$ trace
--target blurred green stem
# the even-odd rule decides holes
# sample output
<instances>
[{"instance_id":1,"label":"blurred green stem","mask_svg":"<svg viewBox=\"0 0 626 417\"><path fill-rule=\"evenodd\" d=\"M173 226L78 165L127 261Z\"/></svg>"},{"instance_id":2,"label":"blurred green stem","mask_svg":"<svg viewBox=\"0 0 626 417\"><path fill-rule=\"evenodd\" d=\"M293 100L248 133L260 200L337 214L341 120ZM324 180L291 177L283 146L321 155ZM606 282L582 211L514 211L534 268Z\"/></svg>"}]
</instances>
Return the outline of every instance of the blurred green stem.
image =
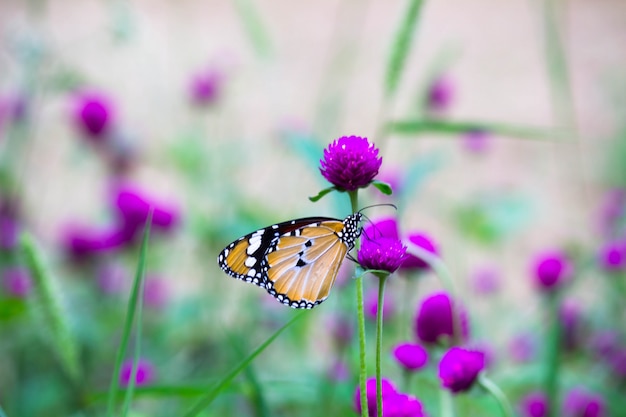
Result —
<instances>
[{"instance_id":1,"label":"blurred green stem","mask_svg":"<svg viewBox=\"0 0 626 417\"><path fill-rule=\"evenodd\" d=\"M501 409L503 417L514 417L515 415L512 408L510 403L505 395L501 389L493 381L488 378L484 372L479 375L478 380L479 384L494 397L498 403Z\"/></svg>"},{"instance_id":2,"label":"blurred green stem","mask_svg":"<svg viewBox=\"0 0 626 417\"><path fill-rule=\"evenodd\" d=\"M384 295L385 284L388 274L384 274L376 274L379 279L378 304L377 305L377 330L376 353L376 375L377 397L377 404L378 416L383 416L382 391L381 368L382 335L383 329L383 317Z\"/></svg>"},{"instance_id":3,"label":"blurred green stem","mask_svg":"<svg viewBox=\"0 0 626 417\"><path fill-rule=\"evenodd\" d=\"M545 370L545 390L548 400L547 408L548 412L547 417L556 417L556 413L558 397L559 353L561 345L561 327L559 321L559 299L556 293L550 292L545 299L548 327Z\"/></svg>"},{"instance_id":4,"label":"blurred green stem","mask_svg":"<svg viewBox=\"0 0 626 417\"><path fill-rule=\"evenodd\" d=\"M440 397L440 412L441 417L455 417L454 409L454 405L452 399L452 395L447 389L441 388L439 389Z\"/></svg>"},{"instance_id":5,"label":"blurred green stem","mask_svg":"<svg viewBox=\"0 0 626 417\"><path fill-rule=\"evenodd\" d=\"M363 308L363 291L362 274L358 274L355 279L357 302L357 312L359 339L359 380L360 392L361 416L364 417L369 417L367 403L366 380L367 376L366 357L365 323ZM355 214L358 210L358 190L348 192L350 199L352 211ZM357 251L360 246L360 240L359 238L355 244Z\"/></svg>"}]
</instances>

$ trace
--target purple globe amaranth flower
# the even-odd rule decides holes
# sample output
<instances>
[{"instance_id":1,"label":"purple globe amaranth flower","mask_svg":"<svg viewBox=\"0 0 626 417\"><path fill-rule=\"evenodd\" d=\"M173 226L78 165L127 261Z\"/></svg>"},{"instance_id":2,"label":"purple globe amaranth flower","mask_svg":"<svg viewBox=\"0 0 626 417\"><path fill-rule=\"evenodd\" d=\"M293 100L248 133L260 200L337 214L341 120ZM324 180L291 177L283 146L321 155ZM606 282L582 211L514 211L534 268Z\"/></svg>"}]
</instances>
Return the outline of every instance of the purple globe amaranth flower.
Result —
<instances>
[{"instance_id":1,"label":"purple globe amaranth flower","mask_svg":"<svg viewBox=\"0 0 626 417\"><path fill-rule=\"evenodd\" d=\"M170 203L158 202L137 187L126 184L121 184L115 188L113 197L115 206L119 214L121 224L128 234L135 236L142 230L149 215L150 209L152 209L152 228L164 231L170 231L178 224L180 215L177 207Z\"/></svg>"},{"instance_id":2,"label":"purple globe amaranth flower","mask_svg":"<svg viewBox=\"0 0 626 417\"><path fill-rule=\"evenodd\" d=\"M150 384L155 378L155 372L154 367L151 362L145 359L139 359L136 365L135 378L135 386L144 386ZM119 381L121 386L128 386L132 377L133 360L126 360L122 365L120 371L120 379Z\"/></svg>"},{"instance_id":3,"label":"purple globe amaranth flower","mask_svg":"<svg viewBox=\"0 0 626 417\"><path fill-rule=\"evenodd\" d=\"M584 389L580 388L574 388L567 393L564 402L562 415L565 417L603 417L605 414L605 407L603 398Z\"/></svg>"},{"instance_id":4,"label":"purple globe amaranth flower","mask_svg":"<svg viewBox=\"0 0 626 417\"><path fill-rule=\"evenodd\" d=\"M485 358L482 352L466 350L458 347L453 347L445 353L440 362L439 367L439 377L442 381L442 385L453 393L457 393L469 390L476 380L479 374L485 368Z\"/></svg>"},{"instance_id":5,"label":"purple globe amaranth flower","mask_svg":"<svg viewBox=\"0 0 626 417\"><path fill-rule=\"evenodd\" d=\"M419 340L428 344L434 344L439 342L442 336L452 337L455 326L453 322L452 306L452 299L447 293L443 292L429 296L421 304L416 317L414 329ZM455 310L461 331L461 339L466 339L469 333L466 313L456 305Z\"/></svg>"},{"instance_id":6,"label":"purple globe amaranth flower","mask_svg":"<svg viewBox=\"0 0 626 417\"><path fill-rule=\"evenodd\" d=\"M494 268L488 267L482 267L476 270L475 270L471 277L471 282L475 293L483 295L489 295L498 292L500 285L500 277L498 273Z\"/></svg>"},{"instance_id":7,"label":"purple globe amaranth flower","mask_svg":"<svg viewBox=\"0 0 626 417\"><path fill-rule=\"evenodd\" d=\"M423 410L422 405L418 399L410 395L398 392L396 394L385 397L383 401L383 417L422 417L426 416Z\"/></svg>"},{"instance_id":8,"label":"purple globe amaranth flower","mask_svg":"<svg viewBox=\"0 0 626 417\"><path fill-rule=\"evenodd\" d=\"M394 217L385 218L379 219L364 227L363 231L363 235L368 239L374 240L381 238L386 238L396 240L400 240L397 221Z\"/></svg>"},{"instance_id":9,"label":"purple globe amaranth flower","mask_svg":"<svg viewBox=\"0 0 626 417\"><path fill-rule=\"evenodd\" d=\"M109 98L101 93L93 91L81 92L75 99L74 110L74 121L77 127L86 137L98 142L104 140L111 127L113 116L113 107Z\"/></svg>"},{"instance_id":10,"label":"purple globe amaranth flower","mask_svg":"<svg viewBox=\"0 0 626 417\"><path fill-rule=\"evenodd\" d=\"M324 158L320 160L320 171L324 177L332 184L339 189L345 191L353 191L369 185L376 176L382 163L382 157L378 157L379 151L374 144L369 142L367 138L356 136L345 136L337 139L328 146L324 151Z\"/></svg>"},{"instance_id":11,"label":"purple globe amaranth flower","mask_svg":"<svg viewBox=\"0 0 626 417\"><path fill-rule=\"evenodd\" d=\"M204 106L213 104L220 98L224 75L219 71L215 69L207 69L193 76L189 86L189 95L193 104L200 106Z\"/></svg>"},{"instance_id":12,"label":"purple globe amaranth flower","mask_svg":"<svg viewBox=\"0 0 626 417\"><path fill-rule=\"evenodd\" d=\"M411 371L416 371L423 368L428 363L428 353L425 348L418 344L409 342L405 342L395 346L393 350L393 355L396 361L405 369Z\"/></svg>"},{"instance_id":13,"label":"purple globe amaranth flower","mask_svg":"<svg viewBox=\"0 0 626 417\"><path fill-rule=\"evenodd\" d=\"M434 112L439 113L447 111L453 102L454 96L454 86L450 78L445 76L441 76L436 79L433 82L430 86L427 95L427 101L428 109Z\"/></svg>"},{"instance_id":14,"label":"purple globe amaranth flower","mask_svg":"<svg viewBox=\"0 0 626 417\"><path fill-rule=\"evenodd\" d=\"M599 261L601 268L605 271L610 273L623 271L626 266L626 242L622 241L615 242L610 242L602 247L599 254Z\"/></svg>"},{"instance_id":15,"label":"purple globe amaranth flower","mask_svg":"<svg viewBox=\"0 0 626 417\"><path fill-rule=\"evenodd\" d=\"M519 403L519 407L520 413L522 417L546 417L548 414L548 399L546 395L542 392L532 392L523 397Z\"/></svg>"},{"instance_id":16,"label":"purple globe amaranth flower","mask_svg":"<svg viewBox=\"0 0 626 417\"><path fill-rule=\"evenodd\" d=\"M0 249L11 250L16 247L20 230L20 226L16 209L7 203L3 203L0 209Z\"/></svg>"},{"instance_id":17,"label":"purple globe amaranth flower","mask_svg":"<svg viewBox=\"0 0 626 417\"><path fill-rule=\"evenodd\" d=\"M582 320L581 318L582 314L580 304L574 300L568 299L561 304L558 316L561 327L562 337L562 342L566 350L571 351L575 350L581 343L582 336L581 331Z\"/></svg>"},{"instance_id":18,"label":"purple globe amaranth flower","mask_svg":"<svg viewBox=\"0 0 626 417\"><path fill-rule=\"evenodd\" d=\"M370 417L377 417L377 389L376 378L369 378L366 382L366 390L367 404ZM385 405L387 398L391 398L397 394L397 390L390 380L381 377L382 396L383 402L383 413L384 411ZM354 408L360 415L362 410L361 406L360 397L361 393L360 386L357 386L354 396Z\"/></svg>"},{"instance_id":19,"label":"purple globe amaranth flower","mask_svg":"<svg viewBox=\"0 0 626 417\"><path fill-rule=\"evenodd\" d=\"M416 232L410 234L408 238L410 242L422 249L434 255L439 256L439 251L433 239L427 234L423 232ZM430 269L430 265L423 260L409 253L401 267L404 270L425 270Z\"/></svg>"},{"instance_id":20,"label":"purple globe amaranth flower","mask_svg":"<svg viewBox=\"0 0 626 417\"><path fill-rule=\"evenodd\" d=\"M474 154L483 154L488 150L491 140L490 134L486 131L478 129L474 129L467 132L463 135L463 139L462 143L465 150Z\"/></svg>"},{"instance_id":21,"label":"purple globe amaranth flower","mask_svg":"<svg viewBox=\"0 0 626 417\"><path fill-rule=\"evenodd\" d=\"M621 222L626 214L626 189L620 188L615 188L607 191L605 194L599 210L599 225L602 235L609 238L614 238L619 232Z\"/></svg>"},{"instance_id":22,"label":"purple globe amaranth flower","mask_svg":"<svg viewBox=\"0 0 626 417\"><path fill-rule=\"evenodd\" d=\"M361 246L357 256L359 264L365 269L376 270L382 270L391 273L395 272L402 264L406 257L406 248L401 241L387 238L382 238L371 240L367 239L362 239Z\"/></svg>"},{"instance_id":23,"label":"purple globe amaranth flower","mask_svg":"<svg viewBox=\"0 0 626 417\"><path fill-rule=\"evenodd\" d=\"M32 279L27 269L23 267L11 267L4 270L2 274L2 282L4 290L13 297L20 298L24 298L29 295L32 289Z\"/></svg>"},{"instance_id":24,"label":"purple globe amaranth flower","mask_svg":"<svg viewBox=\"0 0 626 417\"><path fill-rule=\"evenodd\" d=\"M62 244L66 251L76 259L82 259L90 256L119 248L127 244L131 241L133 236L129 236L124 230L120 230L115 227L96 227L84 225L77 225L73 224L66 227L63 233L62 240Z\"/></svg>"},{"instance_id":25,"label":"purple globe amaranth flower","mask_svg":"<svg viewBox=\"0 0 626 417\"><path fill-rule=\"evenodd\" d=\"M554 291L563 285L571 276L573 272L573 267L567 256L562 251L547 251L537 255L533 264L533 273L536 285L541 291L548 292Z\"/></svg>"}]
</instances>

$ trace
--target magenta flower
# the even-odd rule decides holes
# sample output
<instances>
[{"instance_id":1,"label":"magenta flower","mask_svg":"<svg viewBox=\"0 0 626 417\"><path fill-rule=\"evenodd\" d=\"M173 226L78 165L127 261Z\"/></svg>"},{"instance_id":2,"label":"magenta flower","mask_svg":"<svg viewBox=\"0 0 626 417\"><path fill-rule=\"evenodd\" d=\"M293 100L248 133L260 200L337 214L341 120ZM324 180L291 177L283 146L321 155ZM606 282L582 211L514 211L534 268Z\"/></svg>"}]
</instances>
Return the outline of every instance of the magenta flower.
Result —
<instances>
[{"instance_id":1,"label":"magenta flower","mask_svg":"<svg viewBox=\"0 0 626 417\"><path fill-rule=\"evenodd\" d=\"M440 113L448 110L452 103L454 98L454 86L450 78L443 76L441 76L432 83L429 88L427 98L427 104L429 109L434 112Z\"/></svg>"},{"instance_id":2,"label":"magenta flower","mask_svg":"<svg viewBox=\"0 0 626 417\"><path fill-rule=\"evenodd\" d=\"M412 371L416 371L423 368L427 364L428 358L428 352L420 345L415 343L405 342L395 346L393 350L393 355L396 361L407 370Z\"/></svg>"},{"instance_id":3,"label":"magenta flower","mask_svg":"<svg viewBox=\"0 0 626 417\"><path fill-rule=\"evenodd\" d=\"M415 331L418 339L427 344L434 344L439 342L442 336L452 337L454 326L452 312L452 299L447 293L443 292L429 296L421 304L415 322ZM469 333L468 329L467 318L465 312L456 310L456 313L460 315L458 319L462 333L462 339L466 339Z\"/></svg>"},{"instance_id":4,"label":"magenta flower","mask_svg":"<svg viewBox=\"0 0 626 417\"><path fill-rule=\"evenodd\" d=\"M562 341L566 350L571 351L577 348L580 344L582 336L581 332L582 330L581 309L578 303L571 299L567 299L561 305L559 311L559 320L562 330Z\"/></svg>"},{"instance_id":5,"label":"magenta flower","mask_svg":"<svg viewBox=\"0 0 626 417\"><path fill-rule=\"evenodd\" d=\"M550 292L558 288L571 277L573 271L573 267L565 254L559 251L546 251L536 256L533 268L535 282L537 287L541 290L546 292Z\"/></svg>"},{"instance_id":6,"label":"magenta flower","mask_svg":"<svg viewBox=\"0 0 626 417\"><path fill-rule=\"evenodd\" d=\"M209 69L195 75L190 82L189 91L189 95L193 104L203 106L213 104L218 100L222 89L223 75L218 71L214 69Z\"/></svg>"},{"instance_id":7,"label":"magenta flower","mask_svg":"<svg viewBox=\"0 0 626 417\"><path fill-rule=\"evenodd\" d=\"M135 377L135 386L144 386L150 384L155 378L154 368L151 362L145 359L139 359L136 366ZM122 365L120 371L120 386L127 386L131 380L132 376L133 360L126 360Z\"/></svg>"},{"instance_id":8,"label":"magenta flower","mask_svg":"<svg viewBox=\"0 0 626 417\"><path fill-rule=\"evenodd\" d=\"M473 274L471 278L472 285L474 290L477 294L485 295L489 295L495 293L499 290L500 282L499 284L500 278L498 273L495 269L488 267L484 267L476 270Z\"/></svg>"},{"instance_id":9,"label":"magenta flower","mask_svg":"<svg viewBox=\"0 0 626 417\"><path fill-rule=\"evenodd\" d=\"M97 92L84 92L75 98L74 120L78 129L87 137L96 141L100 141L104 139L111 126L111 121L113 113L112 104L107 96Z\"/></svg>"},{"instance_id":10,"label":"magenta flower","mask_svg":"<svg viewBox=\"0 0 626 417\"><path fill-rule=\"evenodd\" d=\"M422 405L418 399L410 395L399 392L384 398L383 403L383 413L384 417L422 417L426 416L423 410Z\"/></svg>"},{"instance_id":11,"label":"magenta flower","mask_svg":"<svg viewBox=\"0 0 626 417\"><path fill-rule=\"evenodd\" d=\"M374 240L380 238L387 238L397 240L401 240L398 231L398 227L396 219L393 217L388 218L384 218L377 220L370 224L364 227L363 234L367 239Z\"/></svg>"},{"instance_id":12,"label":"magenta flower","mask_svg":"<svg viewBox=\"0 0 626 417\"><path fill-rule=\"evenodd\" d=\"M468 152L476 154L483 154L488 150L491 139L490 134L483 130L470 130L463 135L463 140L462 142L463 146Z\"/></svg>"},{"instance_id":13,"label":"magenta flower","mask_svg":"<svg viewBox=\"0 0 626 417\"><path fill-rule=\"evenodd\" d=\"M601 248L599 256L599 262L602 269L608 272L616 272L623 271L626 265L626 243L622 241L620 242L610 242Z\"/></svg>"},{"instance_id":14,"label":"magenta flower","mask_svg":"<svg viewBox=\"0 0 626 417\"><path fill-rule=\"evenodd\" d=\"M484 354L481 352L467 350L457 347L453 347L445 353L440 362L439 367L439 376L444 387L455 393L466 391L470 389L485 366L485 361Z\"/></svg>"},{"instance_id":15,"label":"magenta flower","mask_svg":"<svg viewBox=\"0 0 626 417\"><path fill-rule=\"evenodd\" d=\"M565 398L563 408L563 417L603 417L605 414L605 407L603 398L597 395L580 388L574 388L568 392Z\"/></svg>"},{"instance_id":16,"label":"magenta flower","mask_svg":"<svg viewBox=\"0 0 626 417\"><path fill-rule=\"evenodd\" d=\"M27 269L23 267L11 267L4 270L2 276L2 282L4 290L10 295L17 298L24 298L28 296L32 289L32 282L31 277Z\"/></svg>"},{"instance_id":17,"label":"magenta flower","mask_svg":"<svg viewBox=\"0 0 626 417\"><path fill-rule=\"evenodd\" d=\"M382 270L391 273L395 272L403 262L406 256L406 247L398 240L386 238L380 238L375 240L363 239L357 256L359 264L365 269L376 270Z\"/></svg>"},{"instance_id":18,"label":"magenta flower","mask_svg":"<svg viewBox=\"0 0 626 417\"><path fill-rule=\"evenodd\" d=\"M615 188L609 190L606 192L600 207L599 217L600 231L605 237L614 238L619 228L620 223L626 214L626 190L622 188Z\"/></svg>"},{"instance_id":19,"label":"magenta flower","mask_svg":"<svg viewBox=\"0 0 626 417\"><path fill-rule=\"evenodd\" d=\"M99 228L83 225L69 225L63 233L62 244L68 253L77 259L85 258L90 256L119 248L127 244L132 240L132 236L125 233L125 232L114 227L104 227Z\"/></svg>"},{"instance_id":20,"label":"magenta flower","mask_svg":"<svg viewBox=\"0 0 626 417\"><path fill-rule=\"evenodd\" d=\"M377 403L376 399L377 393L376 382L376 378L369 378L366 383L366 392L368 409L370 417L377 417ZM387 379L381 378L383 406L383 412L388 398L394 397L397 393L395 386ZM354 407L358 414L361 414L362 410L360 400L360 392L361 394L360 386L357 386L354 396Z\"/></svg>"},{"instance_id":21,"label":"magenta flower","mask_svg":"<svg viewBox=\"0 0 626 417\"><path fill-rule=\"evenodd\" d=\"M345 136L335 140L324 151L324 157L320 162L320 171L324 177L332 184L340 190L345 191L352 191L369 185L376 176L382 163L382 158L377 156L379 151L374 144L369 142L367 138L355 136Z\"/></svg>"},{"instance_id":22,"label":"magenta flower","mask_svg":"<svg viewBox=\"0 0 626 417\"><path fill-rule=\"evenodd\" d=\"M7 250L13 250L17 244L20 228L18 217L15 208L4 202L0 208L0 249Z\"/></svg>"},{"instance_id":23,"label":"magenta flower","mask_svg":"<svg viewBox=\"0 0 626 417\"><path fill-rule=\"evenodd\" d=\"M542 392L532 392L521 399L519 406L521 417L546 417L548 414L548 399L546 395Z\"/></svg>"},{"instance_id":24,"label":"magenta flower","mask_svg":"<svg viewBox=\"0 0 626 417\"><path fill-rule=\"evenodd\" d=\"M409 235L409 240L418 247L434 255L439 255L439 251L433 239L428 234L421 232L416 232ZM431 268L425 261L409 253L401 268L404 270L427 270Z\"/></svg>"}]
</instances>

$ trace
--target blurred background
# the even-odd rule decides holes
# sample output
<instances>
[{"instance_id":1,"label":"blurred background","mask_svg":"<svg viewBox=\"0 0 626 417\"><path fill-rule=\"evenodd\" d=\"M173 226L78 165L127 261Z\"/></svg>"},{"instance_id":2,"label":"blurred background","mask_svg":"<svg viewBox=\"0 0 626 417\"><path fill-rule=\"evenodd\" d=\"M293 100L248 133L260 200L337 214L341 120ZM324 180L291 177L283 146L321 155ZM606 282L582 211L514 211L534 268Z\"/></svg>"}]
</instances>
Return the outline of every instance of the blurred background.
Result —
<instances>
[{"instance_id":1,"label":"blurred background","mask_svg":"<svg viewBox=\"0 0 626 417\"><path fill-rule=\"evenodd\" d=\"M425 1L405 49L406 59L391 88L388 79L409 2L328 0L305 2L254 0L216 1L2 1L0 10L0 179L3 286L0 295L0 404L9 415L97 415L109 384L147 206L156 207L147 263L144 351L152 384L170 386L167 396L145 390L137 415L172 415L193 392L189 384L216 378L293 314L259 289L228 278L215 264L218 252L237 237L269 224L306 216L346 217L350 209L346 196L335 193L314 204L307 199L327 187L317 167L327 144L344 135L366 136L379 147L383 162L379 178L392 184L396 193L388 198L372 190L362 191L361 205L394 202L398 212L382 206L366 213L373 219L396 216L402 236L420 232L434 242L472 316L474 342L490 344L514 401L538 382L531 370L522 382L510 376L519 370L507 351L520 334L541 346L542 313L532 278L534 256L546 250L563 250L576 264L576 280L567 291L589 334L610 328L624 347L623 299L608 300L616 294L607 279L624 280L624 208L626 204L626 3L617 0L583 1L474 0L461 4L452 0ZM302 329L263 354L256 379L278 384L266 392L270 409L295 412L310 394L308 383L280 384L297 378L315 377L336 365L333 340L323 323L347 312L353 296L349 281L313 312ZM33 235L55 288L61 315L74 339L81 369L89 376L79 396L56 359L37 356L42 349L63 350L48 333L46 305L40 306L35 285L23 265L18 236L22 231ZM410 336L409 324L421 299L442 286L427 269L416 278L401 277L388 285L397 320L390 324L388 345ZM225 401L255 390L254 378L228 392L216 411L249 415L249 403ZM347 349L347 370L334 411L350 413L355 349ZM602 392L612 377L601 374L590 385ZM399 301L406 285L413 285L410 295ZM471 408L490 415L489 404ZM388 357L389 374L400 372ZM575 370L588 370L578 357ZM423 400L433 416L437 406Z\"/></svg>"}]
</instances>

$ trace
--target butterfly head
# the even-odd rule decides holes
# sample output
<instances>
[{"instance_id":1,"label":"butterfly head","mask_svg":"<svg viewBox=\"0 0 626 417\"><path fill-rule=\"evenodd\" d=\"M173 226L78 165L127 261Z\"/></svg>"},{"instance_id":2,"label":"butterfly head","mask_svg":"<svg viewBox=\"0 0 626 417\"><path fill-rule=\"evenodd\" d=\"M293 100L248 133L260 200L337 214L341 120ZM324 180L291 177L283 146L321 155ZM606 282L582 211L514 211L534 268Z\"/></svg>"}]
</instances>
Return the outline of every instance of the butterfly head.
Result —
<instances>
[{"instance_id":1,"label":"butterfly head","mask_svg":"<svg viewBox=\"0 0 626 417\"><path fill-rule=\"evenodd\" d=\"M344 226L340 236L341 240L345 243L350 251L354 246L356 241L361 234L362 230L361 223L363 216L359 211L355 213L350 215L343 220Z\"/></svg>"}]
</instances>

